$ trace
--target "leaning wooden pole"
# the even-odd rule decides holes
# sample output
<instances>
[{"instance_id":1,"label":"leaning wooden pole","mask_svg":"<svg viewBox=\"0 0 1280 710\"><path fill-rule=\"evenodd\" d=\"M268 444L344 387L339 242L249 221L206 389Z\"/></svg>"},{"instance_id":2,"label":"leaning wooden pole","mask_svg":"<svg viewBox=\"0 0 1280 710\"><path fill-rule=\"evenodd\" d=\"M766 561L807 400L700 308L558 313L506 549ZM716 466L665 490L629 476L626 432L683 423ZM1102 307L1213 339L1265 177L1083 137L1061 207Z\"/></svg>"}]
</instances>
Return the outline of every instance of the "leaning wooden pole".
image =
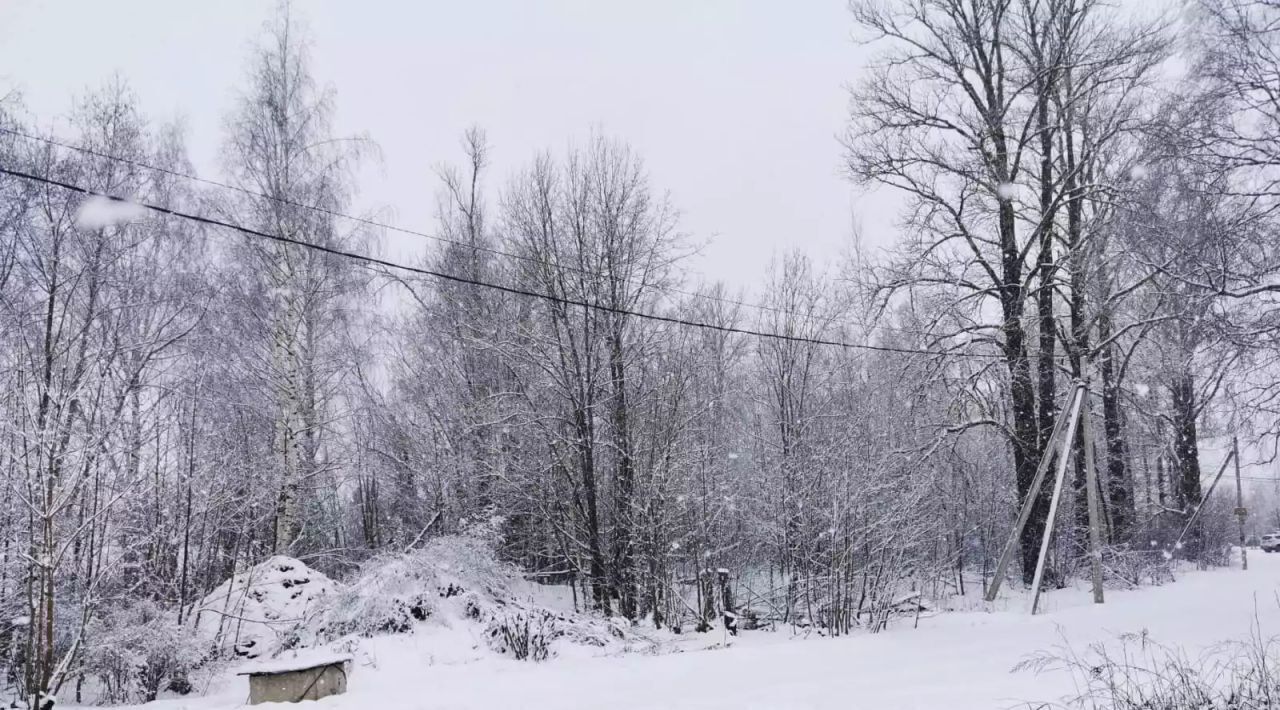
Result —
<instances>
[{"instance_id":1,"label":"leaning wooden pole","mask_svg":"<svg viewBox=\"0 0 1280 710\"><path fill-rule=\"evenodd\" d=\"M1182 549L1182 542L1185 536L1197 521L1228 466L1237 457L1234 448L1224 460L1208 489L1202 494L1201 499L1191 517L1186 524L1174 544L1174 550ZM1203 550L1197 550L1198 554L1203 562Z\"/></svg>"},{"instance_id":2,"label":"leaning wooden pole","mask_svg":"<svg viewBox=\"0 0 1280 710\"><path fill-rule=\"evenodd\" d=\"M1081 422L1083 437L1086 474L1088 518L1089 530L1089 550L1092 584L1093 600L1096 605L1104 602L1103 582L1101 563L1102 549L1098 479L1095 464L1093 428L1089 405L1087 401L1088 393L1087 388L1082 388L1082 396L1085 400L1081 410Z\"/></svg>"},{"instance_id":3,"label":"leaning wooden pole","mask_svg":"<svg viewBox=\"0 0 1280 710\"><path fill-rule=\"evenodd\" d=\"M1031 611L1033 615L1037 612L1044 569L1062 492L1069 456L1077 425L1083 397L1083 384L1077 384L1074 406L1068 418L1068 423L1059 461L1059 465L1033 580L1033 597Z\"/></svg>"},{"instance_id":4,"label":"leaning wooden pole","mask_svg":"<svg viewBox=\"0 0 1280 710\"><path fill-rule=\"evenodd\" d=\"M1073 390L1067 400L1063 415L1059 416L1044 449L1043 454L1017 519L1001 556L985 597L988 602L994 601L1003 582L1013 557L1019 547L1019 539L1029 519L1036 502L1054 452L1060 438L1067 417L1065 413L1073 411L1079 392L1078 388Z\"/></svg>"}]
</instances>

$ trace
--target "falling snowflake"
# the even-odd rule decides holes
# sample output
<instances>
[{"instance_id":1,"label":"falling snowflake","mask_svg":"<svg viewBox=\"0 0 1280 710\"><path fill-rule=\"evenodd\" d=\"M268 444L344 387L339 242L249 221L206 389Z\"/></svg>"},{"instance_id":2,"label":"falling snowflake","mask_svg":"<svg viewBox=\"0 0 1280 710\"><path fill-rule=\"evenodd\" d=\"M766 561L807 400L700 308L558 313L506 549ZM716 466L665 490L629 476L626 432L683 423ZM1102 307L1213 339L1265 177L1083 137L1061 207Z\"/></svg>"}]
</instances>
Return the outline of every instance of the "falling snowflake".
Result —
<instances>
[{"instance_id":1,"label":"falling snowflake","mask_svg":"<svg viewBox=\"0 0 1280 710\"><path fill-rule=\"evenodd\" d=\"M76 213L76 225L82 229L102 229L107 227L127 224L142 220L146 214L146 209L141 206L131 202L120 200L115 200L100 196L92 196L82 203Z\"/></svg>"},{"instance_id":2,"label":"falling snowflake","mask_svg":"<svg viewBox=\"0 0 1280 710\"><path fill-rule=\"evenodd\" d=\"M1017 186L1013 183L1000 183L996 188L996 193L999 199L1003 201L1011 201L1017 195Z\"/></svg>"}]
</instances>

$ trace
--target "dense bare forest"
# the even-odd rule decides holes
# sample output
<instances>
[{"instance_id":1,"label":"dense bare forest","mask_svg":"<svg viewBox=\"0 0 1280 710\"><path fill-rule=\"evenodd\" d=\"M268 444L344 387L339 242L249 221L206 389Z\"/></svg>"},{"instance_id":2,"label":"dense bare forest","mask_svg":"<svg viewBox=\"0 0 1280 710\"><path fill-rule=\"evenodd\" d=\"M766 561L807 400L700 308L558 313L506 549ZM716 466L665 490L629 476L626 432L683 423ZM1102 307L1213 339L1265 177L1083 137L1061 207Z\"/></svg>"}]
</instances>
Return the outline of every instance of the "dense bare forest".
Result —
<instances>
[{"instance_id":1,"label":"dense bare forest","mask_svg":"<svg viewBox=\"0 0 1280 710\"><path fill-rule=\"evenodd\" d=\"M844 263L826 265L783 249L749 294L700 281L686 269L699 237L681 230L677 196L652 182L641 154L603 127L568 149L529 156L523 170L495 176L485 131L471 129L433 186L439 219L423 242L429 256L406 271L337 254L379 255L389 225L356 214L359 167L378 153L374 139L334 134L335 94L311 71L303 22L283 10L245 61L245 80L226 116L221 171L194 181L180 127L152 120L122 77L75 99L55 134L12 93L0 102L0 559L0 682L27 698L62 697L151 699L204 657L187 632L205 595L234 574L279 553L341 579L371 557L486 524L500 531L500 554L543 583L569 585L580 608L660 627L707 629L728 609L777 624L803 624L835 634L882 629L905 597L938 598L986 586L1074 381L1088 382L1105 523L1103 564L1109 583L1139 585L1159 578L1171 555L1217 565L1237 534L1231 485L1206 500L1204 490L1235 435L1256 459L1275 454L1280 243L1275 239L1280 123L1280 6L1272 0L1215 0L1168 20L1095 0L854 0L850 25L878 54L851 90L848 133L831 147L856 185L906 195L901 233L887 253L852 247ZM1075 453L1048 583L1062 585L1085 569L1086 460ZM1045 489L1022 536L1020 579L1029 584L1049 507ZM1251 527L1276 524L1271 483L1249 482ZM304 243L281 243L173 214L173 210ZM1202 504L1208 510L1176 547L1173 543Z\"/></svg>"}]
</instances>

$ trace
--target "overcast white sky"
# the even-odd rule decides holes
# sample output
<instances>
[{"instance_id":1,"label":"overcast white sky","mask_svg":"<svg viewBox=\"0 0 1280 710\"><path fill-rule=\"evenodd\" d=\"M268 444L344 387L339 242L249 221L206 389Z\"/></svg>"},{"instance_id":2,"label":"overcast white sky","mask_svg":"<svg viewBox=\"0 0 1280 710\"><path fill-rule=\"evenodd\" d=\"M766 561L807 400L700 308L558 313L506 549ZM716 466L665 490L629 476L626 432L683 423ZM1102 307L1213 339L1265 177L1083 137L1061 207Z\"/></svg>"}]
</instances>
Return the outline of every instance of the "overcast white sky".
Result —
<instances>
[{"instance_id":1,"label":"overcast white sky","mask_svg":"<svg viewBox=\"0 0 1280 710\"><path fill-rule=\"evenodd\" d=\"M629 142L644 156L655 186L669 190L682 213L682 227L695 241L711 243L690 270L741 287L757 282L773 253L795 246L830 264L849 242L856 213L867 242L886 244L893 221L893 203L882 196L858 198L839 172L848 83L855 79L863 51L854 45L845 0L644 0L483 0L422 2L299 0L296 6L312 29L315 74L338 90L338 131L369 133L384 151L383 168L362 181L363 203L392 208L395 223L429 232L433 225L436 164L460 159L459 136L472 123L486 128L494 150L493 188L541 149L560 149L596 129ZM266 0L175 2L171 0L0 0L0 93L16 87L46 127L73 97L118 72L130 82L152 120L185 119L193 159L203 175L216 175L221 123L245 74L246 53L275 4ZM398 242L390 255L403 259L408 244Z\"/></svg>"}]
</instances>

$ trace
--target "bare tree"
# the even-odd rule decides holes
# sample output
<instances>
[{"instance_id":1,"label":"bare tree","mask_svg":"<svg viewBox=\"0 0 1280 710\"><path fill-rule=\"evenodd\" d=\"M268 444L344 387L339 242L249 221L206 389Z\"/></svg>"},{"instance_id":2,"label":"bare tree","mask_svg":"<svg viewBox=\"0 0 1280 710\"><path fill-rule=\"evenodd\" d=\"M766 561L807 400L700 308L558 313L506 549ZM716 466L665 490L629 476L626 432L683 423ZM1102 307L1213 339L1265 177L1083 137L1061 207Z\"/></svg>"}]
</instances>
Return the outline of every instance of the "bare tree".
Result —
<instances>
[{"instance_id":1,"label":"bare tree","mask_svg":"<svg viewBox=\"0 0 1280 710\"><path fill-rule=\"evenodd\" d=\"M273 400L275 473L278 479L271 547L278 552L289 551L303 532L305 492L336 473L327 442L334 430L334 405L346 371L341 353L349 311L347 300L362 290L361 278L349 262L314 251L254 240L236 252L252 273L242 307L248 323L259 330L260 344L245 365L255 371ZM341 225L333 215L346 209L353 189L352 170L367 148L367 141L332 136L333 91L318 88L309 70L305 35L289 5L282 5L250 62L249 84L228 124L226 168L234 184L247 190L229 198L226 207L239 220L270 233L333 248L360 238L351 225Z\"/></svg>"}]
</instances>

